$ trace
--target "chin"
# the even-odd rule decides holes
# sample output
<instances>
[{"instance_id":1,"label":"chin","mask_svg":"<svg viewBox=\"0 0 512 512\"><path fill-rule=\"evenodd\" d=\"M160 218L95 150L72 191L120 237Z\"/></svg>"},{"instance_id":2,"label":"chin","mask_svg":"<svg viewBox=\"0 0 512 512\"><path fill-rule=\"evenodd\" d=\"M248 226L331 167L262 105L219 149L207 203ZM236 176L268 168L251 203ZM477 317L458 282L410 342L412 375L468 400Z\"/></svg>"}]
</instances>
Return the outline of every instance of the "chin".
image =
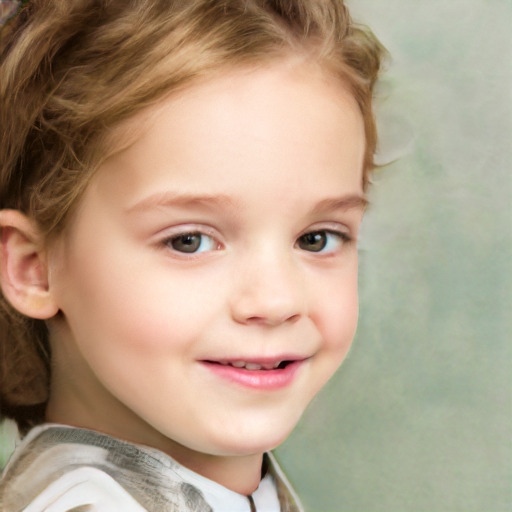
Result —
<instances>
[{"instance_id":1,"label":"chin","mask_svg":"<svg viewBox=\"0 0 512 512\"><path fill-rule=\"evenodd\" d=\"M224 432L222 438L217 440L218 452L214 455L233 456L240 456L258 454L272 450L282 444L292 432L298 421L268 421L263 424L258 424L244 425L244 428L233 431L232 435L226 436L226 432Z\"/></svg>"}]
</instances>

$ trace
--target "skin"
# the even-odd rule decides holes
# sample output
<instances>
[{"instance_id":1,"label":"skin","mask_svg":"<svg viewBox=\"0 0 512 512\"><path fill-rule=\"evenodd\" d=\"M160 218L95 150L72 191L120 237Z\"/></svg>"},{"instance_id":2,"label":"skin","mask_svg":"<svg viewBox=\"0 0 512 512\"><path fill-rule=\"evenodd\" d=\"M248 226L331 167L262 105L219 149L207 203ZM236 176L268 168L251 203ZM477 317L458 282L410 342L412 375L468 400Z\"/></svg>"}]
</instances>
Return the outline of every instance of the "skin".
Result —
<instances>
[{"instance_id":1,"label":"skin","mask_svg":"<svg viewBox=\"0 0 512 512\"><path fill-rule=\"evenodd\" d=\"M259 485L262 453L279 445L290 433L308 404L345 358L355 333L358 312L356 239L363 212L362 168L365 139L362 117L354 100L343 87L311 64L290 61L252 70L237 70L198 84L160 102L155 108L130 120L127 126L142 130L134 144L107 160L94 176L65 232L48 251L48 290L60 313L48 322L54 361L47 420L90 428L163 450L186 466L242 494L250 494ZM289 383L274 390L251 387L220 377L204 361L273 360L281 358L301 360ZM181 252L187 232L200 241L197 252Z\"/></svg>"}]
</instances>

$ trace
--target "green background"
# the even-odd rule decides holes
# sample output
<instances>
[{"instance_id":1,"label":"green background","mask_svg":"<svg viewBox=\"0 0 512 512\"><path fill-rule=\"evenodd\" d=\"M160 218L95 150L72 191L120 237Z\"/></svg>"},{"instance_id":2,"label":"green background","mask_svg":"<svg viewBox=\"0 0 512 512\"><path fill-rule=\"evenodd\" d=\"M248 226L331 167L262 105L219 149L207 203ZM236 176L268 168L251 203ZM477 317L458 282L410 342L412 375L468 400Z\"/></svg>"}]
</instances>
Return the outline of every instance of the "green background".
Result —
<instances>
[{"instance_id":1,"label":"green background","mask_svg":"<svg viewBox=\"0 0 512 512\"><path fill-rule=\"evenodd\" d=\"M505 0L348 0L354 17L371 27L393 56L379 93L379 117L384 137L381 160L399 159L376 174L370 196L372 204L364 223L360 246L360 326L348 359L323 393L308 410L295 433L277 453L310 512L503 512L512 510L512 347L512 2Z\"/></svg>"},{"instance_id":2,"label":"green background","mask_svg":"<svg viewBox=\"0 0 512 512\"><path fill-rule=\"evenodd\" d=\"M379 89L378 115L383 137L379 158L384 162L399 159L376 174L370 195L372 203L364 223L360 245L361 268L360 273L361 317L355 343L342 368L308 410L295 432L276 453L310 512L512 512L512 348L512 205L512 4L510 0L348 0L354 18L370 26L392 54L392 61ZM5 461L13 443L9 431L0 444L0 465Z\"/></svg>"}]
</instances>

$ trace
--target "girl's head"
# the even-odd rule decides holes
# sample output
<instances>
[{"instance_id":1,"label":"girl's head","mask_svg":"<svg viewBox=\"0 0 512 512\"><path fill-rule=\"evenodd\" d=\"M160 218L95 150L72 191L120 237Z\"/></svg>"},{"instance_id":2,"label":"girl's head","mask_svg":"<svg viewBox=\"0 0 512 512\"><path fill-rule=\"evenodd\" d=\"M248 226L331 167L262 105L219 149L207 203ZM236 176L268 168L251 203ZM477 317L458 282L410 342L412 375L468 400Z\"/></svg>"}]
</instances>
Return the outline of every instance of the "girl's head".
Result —
<instances>
[{"instance_id":1,"label":"girl's head","mask_svg":"<svg viewBox=\"0 0 512 512\"><path fill-rule=\"evenodd\" d=\"M233 82L249 87L237 73L291 66L318 71L317 81L335 84L354 100L362 119L365 143L360 168L361 191L366 188L376 144L376 133L371 100L383 50L371 33L353 24L343 3L336 0L192 0L187 2L166 0L31 0L2 31L0 99L2 118L0 149L0 209L20 210L30 221L41 247L50 247L69 235L68 228L98 170L108 166L108 161L137 143L144 130L131 120L140 120L143 127L155 112L155 106L194 89L205 91L208 83L221 84L224 77L234 76ZM0 404L2 414L15 419L21 428L43 421L50 388L50 368L57 363L51 358L50 337L44 315L22 315L4 298L0 296ZM272 82L254 79L264 87ZM8 230L4 222L4 239Z\"/></svg>"}]
</instances>

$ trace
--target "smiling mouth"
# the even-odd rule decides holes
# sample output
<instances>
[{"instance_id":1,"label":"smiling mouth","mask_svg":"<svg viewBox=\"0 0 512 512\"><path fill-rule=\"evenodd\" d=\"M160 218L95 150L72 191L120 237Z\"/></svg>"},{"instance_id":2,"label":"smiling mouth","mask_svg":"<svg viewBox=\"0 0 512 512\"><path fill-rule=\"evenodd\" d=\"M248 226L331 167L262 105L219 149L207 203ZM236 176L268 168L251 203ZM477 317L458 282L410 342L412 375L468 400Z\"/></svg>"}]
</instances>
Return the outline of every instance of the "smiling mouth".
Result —
<instances>
[{"instance_id":1,"label":"smiling mouth","mask_svg":"<svg viewBox=\"0 0 512 512\"><path fill-rule=\"evenodd\" d=\"M251 371L265 371L280 370L285 369L289 365L296 361L292 360L284 360L272 362L259 362L261 363L242 361L243 360L235 361L215 361L207 360L206 363L210 364L214 364L222 366L228 366L239 369L243 369Z\"/></svg>"},{"instance_id":2,"label":"smiling mouth","mask_svg":"<svg viewBox=\"0 0 512 512\"><path fill-rule=\"evenodd\" d=\"M283 355L270 358L241 358L210 360L202 360L203 366L216 376L225 382L247 389L251 389L260 392L272 392L289 387L295 381L298 374L310 358L306 357L287 356Z\"/></svg>"}]
</instances>

